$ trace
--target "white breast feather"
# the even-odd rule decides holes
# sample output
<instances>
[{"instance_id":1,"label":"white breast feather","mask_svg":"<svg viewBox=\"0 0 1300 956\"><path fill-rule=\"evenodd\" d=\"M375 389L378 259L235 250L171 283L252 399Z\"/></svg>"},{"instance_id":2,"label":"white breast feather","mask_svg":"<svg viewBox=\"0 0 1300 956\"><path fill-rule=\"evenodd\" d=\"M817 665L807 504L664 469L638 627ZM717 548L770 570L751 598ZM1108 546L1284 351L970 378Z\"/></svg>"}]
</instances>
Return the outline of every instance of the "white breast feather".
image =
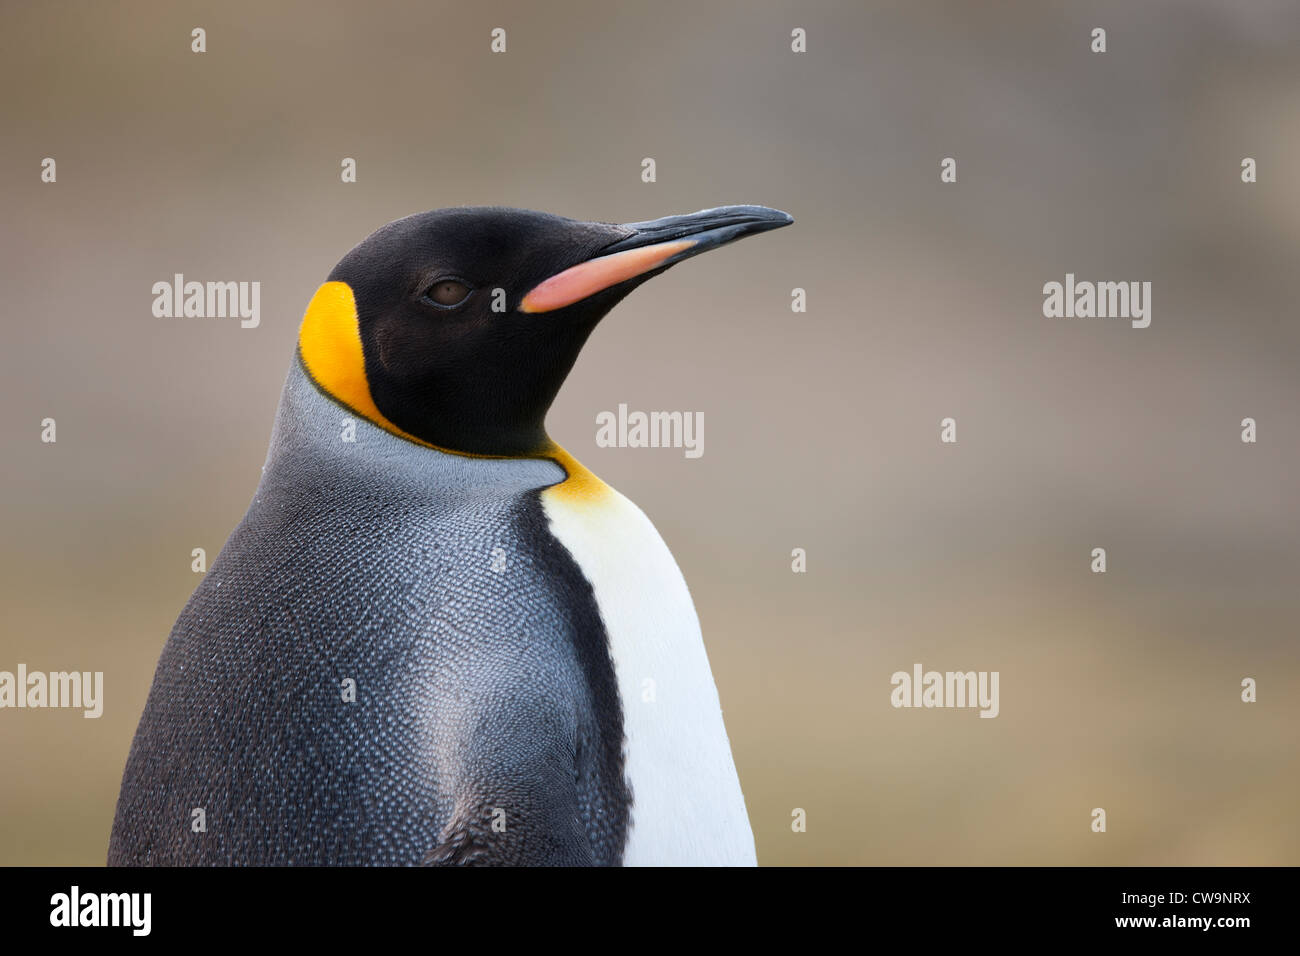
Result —
<instances>
[{"instance_id":1,"label":"white breast feather","mask_svg":"<svg viewBox=\"0 0 1300 956\"><path fill-rule=\"evenodd\" d=\"M552 532L566 546L592 586L608 635L623 708L626 739L625 773L632 790L631 826L624 859L625 865L754 865L756 861L752 834L697 616L683 577L657 530L636 505L612 489L598 499L576 499L547 491L542 497Z\"/></svg>"}]
</instances>

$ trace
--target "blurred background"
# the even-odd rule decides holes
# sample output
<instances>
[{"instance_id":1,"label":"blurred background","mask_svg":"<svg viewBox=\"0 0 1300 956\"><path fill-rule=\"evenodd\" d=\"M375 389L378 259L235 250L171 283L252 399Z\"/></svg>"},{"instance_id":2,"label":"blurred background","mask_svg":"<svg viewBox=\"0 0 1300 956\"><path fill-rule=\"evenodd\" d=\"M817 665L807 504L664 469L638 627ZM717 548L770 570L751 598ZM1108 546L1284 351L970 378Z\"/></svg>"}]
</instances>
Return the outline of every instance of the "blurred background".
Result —
<instances>
[{"instance_id":1,"label":"blurred background","mask_svg":"<svg viewBox=\"0 0 1300 956\"><path fill-rule=\"evenodd\" d=\"M62 709L0 711L0 864L102 863L122 769L160 648L195 583L190 550L215 555L252 498L303 308L334 262L378 225L410 213L453 204L501 204L619 223L737 202L789 210L797 224L678 267L630 296L596 332L550 414L550 434L651 516L679 561L697 603L763 864L1299 864L1300 606L1300 339L1295 292L1300 220L1300 8L1291 2L839 3L568 0L550 3L6 3L0 16L3 430L0 669L104 671L106 705L99 721ZM1001 714L891 708L889 675L919 662L927 669L1001 671ZM178 272L193 280L261 281L261 324L153 317L151 285ZM1070 272L1082 279L1152 281L1152 322L1044 318L1042 286ZM618 407L704 412L706 451L596 448L595 414ZM939 443L939 420L956 418L958 444ZM1258 703L1240 702L1241 678L1259 680ZM507 29L507 54L488 52L492 28ZM1108 573L1090 573L1092 548L1107 548ZM1107 809L1108 833L1090 832L1091 808ZM358 182L340 183L342 158L357 159ZM942 158L957 159L958 182L940 183ZM1240 182L1245 156L1258 160L1258 184ZM57 184L40 182L42 158L57 159ZM42 418L57 419L57 444L40 442ZM1246 416L1258 420L1258 444L1239 441ZM1096 26L1107 29L1108 53L1089 52ZM190 52L192 28L207 30L207 53ZM807 289L807 313L790 311L792 288ZM807 574L791 573L794 547L807 549ZM642 158L657 160L657 183L640 181ZM790 52L793 28L807 30L807 53ZM807 811L807 833L791 832L792 809Z\"/></svg>"}]
</instances>

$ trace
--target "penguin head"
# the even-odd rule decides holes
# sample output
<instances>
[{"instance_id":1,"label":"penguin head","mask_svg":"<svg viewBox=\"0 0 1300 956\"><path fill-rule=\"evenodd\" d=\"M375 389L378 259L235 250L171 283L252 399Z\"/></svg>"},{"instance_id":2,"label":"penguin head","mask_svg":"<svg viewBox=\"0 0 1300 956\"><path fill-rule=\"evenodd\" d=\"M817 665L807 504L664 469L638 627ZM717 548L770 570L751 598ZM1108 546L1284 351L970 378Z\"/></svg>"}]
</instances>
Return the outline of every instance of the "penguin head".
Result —
<instances>
[{"instance_id":1,"label":"penguin head","mask_svg":"<svg viewBox=\"0 0 1300 956\"><path fill-rule=\"evenodd\" d=\"M520 456L542 454L549 444L544 428L545 415L592 329L611 308L638 285L681 260L742 237L790 224L789 215L761 206L732 206L626 225L578 221L539 212L492 207L442 209L407 217L382 227L349 252L332 271L309 305L299 336L299 357L315 385L350 410L402 438L450 451L477 455Z\"/></svg>"}]
</instances>

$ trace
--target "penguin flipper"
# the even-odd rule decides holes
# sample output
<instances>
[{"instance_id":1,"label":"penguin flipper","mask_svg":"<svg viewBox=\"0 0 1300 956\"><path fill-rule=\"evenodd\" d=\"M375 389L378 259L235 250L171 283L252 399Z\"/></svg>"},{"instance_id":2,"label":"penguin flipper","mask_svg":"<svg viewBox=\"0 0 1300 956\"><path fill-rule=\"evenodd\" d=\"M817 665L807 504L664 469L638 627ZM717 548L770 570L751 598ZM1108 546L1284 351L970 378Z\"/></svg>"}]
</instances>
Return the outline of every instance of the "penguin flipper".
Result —
<instances>
[{"instance_id":1,"label":"penguin flipper","mask_svg":"<svg viewBox=\"0 0 1300 956\"><path fill-rule=\"evenodd\" d=\"M596 863L594 851L581 817L576 783L575 730L571 710L537 701L528 702L515 698L479 716L471 739L465 742L460 768L453 781L454 804L451 816L439 833L438 842L425 853L421 864L429 866L590 866Z\"/></svg>"}]
</instances>

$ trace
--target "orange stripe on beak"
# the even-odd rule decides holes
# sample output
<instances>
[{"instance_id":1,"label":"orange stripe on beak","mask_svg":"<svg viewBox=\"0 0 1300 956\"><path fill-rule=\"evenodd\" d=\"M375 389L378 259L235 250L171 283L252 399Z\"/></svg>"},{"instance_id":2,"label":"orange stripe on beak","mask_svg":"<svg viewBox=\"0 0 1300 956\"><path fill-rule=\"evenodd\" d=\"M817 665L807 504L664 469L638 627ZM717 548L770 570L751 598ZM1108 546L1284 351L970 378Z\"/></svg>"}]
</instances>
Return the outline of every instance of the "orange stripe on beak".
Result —
<instances>
[{"instance_id":1,"label":"orange stripe on beak","mask_svg":"<svg viewBox=\"0 0 1300 956\"><path fill-rule=\"evenodd\" d=\"M523 299L519 307L520 311L531 313L548 312L568 306L617 284L657 268L667 260L696 244L695 240L688 239L667 242L631 249L586 261L548 278L530 291Z\"/></svg>"}]
</instances>

